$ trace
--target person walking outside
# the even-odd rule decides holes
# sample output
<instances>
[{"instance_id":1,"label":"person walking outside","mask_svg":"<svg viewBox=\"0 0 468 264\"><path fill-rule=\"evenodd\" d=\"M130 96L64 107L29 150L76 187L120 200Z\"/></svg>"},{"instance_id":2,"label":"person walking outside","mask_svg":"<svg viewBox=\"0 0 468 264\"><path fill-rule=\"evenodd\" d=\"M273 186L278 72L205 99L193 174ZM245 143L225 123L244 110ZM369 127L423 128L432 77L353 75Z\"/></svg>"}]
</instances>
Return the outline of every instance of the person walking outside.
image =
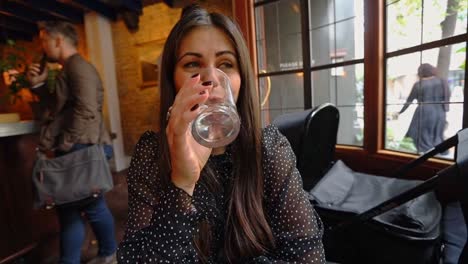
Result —
<instances>
[{"instance_id":1,"label":"person walking outside","mask_svg":"<svg viewBox=\"0 0 468 264\"><path fill-rule=\"evenodd\" d=\"M414 84L406 102L398 114L402 114L414 100L418 100L418 105L415 111L405 137L410 137L413 141L418 153L423 153L445 140L443 136L446 124L446 113L449 109L450 92L446 81L436 75L436 68L430 64L424 63L419 66L418 71L419 80Z\"/></svg>"}]
</instances>

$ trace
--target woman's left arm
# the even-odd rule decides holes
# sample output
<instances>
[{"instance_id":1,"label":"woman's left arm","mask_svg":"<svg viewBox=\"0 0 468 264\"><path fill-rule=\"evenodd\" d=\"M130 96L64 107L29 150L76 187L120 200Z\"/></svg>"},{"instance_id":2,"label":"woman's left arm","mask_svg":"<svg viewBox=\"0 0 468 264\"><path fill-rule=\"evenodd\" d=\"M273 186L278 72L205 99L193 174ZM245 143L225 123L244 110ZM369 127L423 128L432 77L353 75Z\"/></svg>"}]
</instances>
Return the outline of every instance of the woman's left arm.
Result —
<instances>
[{"instance_id":1,"label":"woman's left arm","mask_svg":"<svg viewBox=\"0 0 468 264\"><path fill-rule=\"evenodd\" d=\"M295 156L287 139L280 133L276 127L270 126L264 130L263 147L263 164L265 181L265 203L266 211L275 240L276 249L267 256L263 256L255 259L253 263L286 263L290 262L299 263L325 263L325 256L322 242L323 226L319 218L308 199L307 195L302 186L302 179L296 167L296 161Z\"/></svg>"}]
</instances>

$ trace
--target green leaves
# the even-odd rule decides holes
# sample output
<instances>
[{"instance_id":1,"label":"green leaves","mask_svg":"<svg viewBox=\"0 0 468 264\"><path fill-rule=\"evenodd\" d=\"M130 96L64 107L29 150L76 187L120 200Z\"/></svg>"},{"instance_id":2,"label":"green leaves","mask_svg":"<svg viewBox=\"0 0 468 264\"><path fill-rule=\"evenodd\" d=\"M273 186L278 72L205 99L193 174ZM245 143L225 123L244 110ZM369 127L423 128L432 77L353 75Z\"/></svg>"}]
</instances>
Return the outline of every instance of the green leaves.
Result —
<instances>
[{"instance_id":1,"label":"green leaves","mask_svg":"<svg viewBox=\"0 0 468 264\"><path fill-rule=\"evenodd\" d=\"M14 40L10 39L7 39L6 42L7 45L10 46L15 46L15 44L16 44Z\"/></svg>"},{"instance_id":2,"label":"green leaves","mask_svg":"<svg viewBox=\"0 0 468 264\"><path fill-rule=\"evenodd\" d=\"M10 101L11 103L15 103L17 99L21 100L19 93L21 89L31 86L26 77L27 66L26 68L27 62L25 58L26 50L23 46L18 45L14 40L8 39L6 41L2 56L0 59L0 74L6 73L3 78L8 77L11 82L7 87L8 89L8 93L4 95L0 101L0 103L4 103L6 101ZM5 97L9 97L9 100L5 100Z\"/></svg>"},{"instance_id":3,"label":"green leaves","mask_svg":"<svg viewBox=\"0 0 468 264\"><path fill-rule=\"evenodd\" d=\"M466 46L461 48L457 50L456 49L456 53L466 53ZM458 67L461 69L465 70L466 66L466 60Z\"/></svg>"}]
</instances>

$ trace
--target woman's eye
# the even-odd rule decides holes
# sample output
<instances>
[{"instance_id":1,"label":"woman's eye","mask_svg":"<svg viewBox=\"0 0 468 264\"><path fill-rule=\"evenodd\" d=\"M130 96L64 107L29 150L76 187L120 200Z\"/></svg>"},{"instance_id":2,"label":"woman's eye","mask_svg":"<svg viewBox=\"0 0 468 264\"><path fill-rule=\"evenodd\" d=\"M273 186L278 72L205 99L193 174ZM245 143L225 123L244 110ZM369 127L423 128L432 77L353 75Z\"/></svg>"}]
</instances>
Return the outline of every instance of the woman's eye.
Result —
<instances>
[{"instance_id":1,"label":"woman's eye","mask_svg":"<svg viewBox=\"0 0 468 264\"><path fill-rule=\"evenodd\" d=\"M221 63L218 67L218 68L223 69L230 69L234 67L234 65L232 63L228 62L225 62Z\"/></svg>"},{"instance_id":2,"label":"woman's eye","mask_svg":"<svg viewBox=\"0 0 468 264\"><path fill-rule=\"evenodd\" d=\"M184 63L184 68L191 68L198 67L201 65L197 62L189 62L185 64Z\"/></svg>"}]
</instances>

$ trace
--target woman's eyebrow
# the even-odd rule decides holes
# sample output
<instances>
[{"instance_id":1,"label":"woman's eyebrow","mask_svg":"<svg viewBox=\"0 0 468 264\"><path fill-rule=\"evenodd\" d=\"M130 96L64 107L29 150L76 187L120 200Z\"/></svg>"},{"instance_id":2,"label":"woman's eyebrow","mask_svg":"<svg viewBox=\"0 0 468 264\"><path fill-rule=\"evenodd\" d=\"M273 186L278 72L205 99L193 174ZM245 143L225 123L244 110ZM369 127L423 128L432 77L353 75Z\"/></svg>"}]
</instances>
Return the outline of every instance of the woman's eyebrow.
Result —
<instances>
[{"instance_id":1,"label":"woman's eyebrow","mask_svg":"<svg viewBox=\"0 0 468 264\"><path fill-rule=\"evenodd\" d=\"M199 53L193 52L187 52L185 53L177 59L177 62L181 60L183 57L188 56L194 56L200 58L204 57Z\"/></svg>"},{"instance_id":2,"label":"woman's eyebrow","mask_svg":"<svg viewBox=\"0 0 468 264\"><path fill-rule=\"evenodd\" d=\"M194 52L187 52L185 53L177 59L177 62L181 60L186 56L194 56L198 58L202 58L203 56L202 54ZM236 57L236 54L233 52L229 50L226 50L222 51L216 52L215 56L218 57L226 54L233 55L231 56Z\"/></svg>"},{"instance_id":3,"label":"woman's eyebrow","mask_svg":"<svg viewBox=\"0 0 468 264\"><path fill-rule=\"evenodd\" d=\"M217 58L218 57L221 56L225 54L229 54L233 56L234 57L236 57L236 54L234 52L227 50L223 51L220 51L215 54Z\"/></svg>"}]
</instances>

